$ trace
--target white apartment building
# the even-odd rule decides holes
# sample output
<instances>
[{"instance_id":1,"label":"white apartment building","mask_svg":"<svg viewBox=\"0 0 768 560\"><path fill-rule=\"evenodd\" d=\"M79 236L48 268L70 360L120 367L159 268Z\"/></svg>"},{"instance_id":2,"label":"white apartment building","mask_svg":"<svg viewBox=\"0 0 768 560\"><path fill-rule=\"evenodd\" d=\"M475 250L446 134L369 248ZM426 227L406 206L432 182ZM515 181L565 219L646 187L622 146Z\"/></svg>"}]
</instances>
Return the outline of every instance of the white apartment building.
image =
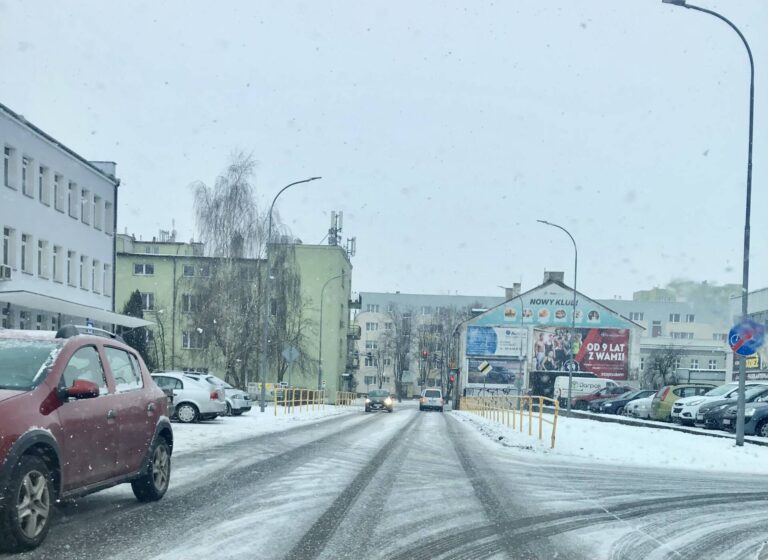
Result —
<instances>
[{"instance_id":1,"label":"white apartment building","mask_svg":"<svg viewBox=\"0 0 768 560\"><path fill-rule=\"evenodd\" d=\"M0 256L0 327L11 328L53 330L66 323L85 324L87 320L100 327L110 328L114 325L141 326L148 322L114 313L115 228L118 185L114 162L90 162L4 106L0 104L0 143L3 149L3 174L0 186L0 227L2 231L2 249Z\"/></svg>"}]
</instances>

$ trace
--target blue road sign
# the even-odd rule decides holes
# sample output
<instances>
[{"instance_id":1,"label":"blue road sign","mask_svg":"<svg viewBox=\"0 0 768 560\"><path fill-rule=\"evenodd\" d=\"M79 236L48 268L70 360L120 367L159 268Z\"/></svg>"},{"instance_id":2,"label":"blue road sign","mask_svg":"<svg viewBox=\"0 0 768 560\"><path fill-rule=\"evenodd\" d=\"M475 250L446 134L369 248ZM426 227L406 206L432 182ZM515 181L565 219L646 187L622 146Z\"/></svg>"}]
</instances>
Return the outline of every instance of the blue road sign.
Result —
<instances>
[{"instance_id":1,"label":"blue road sign","mask_svg":"<svg viewBox=\"0 0 768 560\"><path fill-rule=\"evenodd\" d=\"M763 345L765 333L765 329L763 325L751 319L743 319L730 330L728 341L730 346L734 352L742 356L749 356L753 354Z\"/></svg>"}]
</instances>

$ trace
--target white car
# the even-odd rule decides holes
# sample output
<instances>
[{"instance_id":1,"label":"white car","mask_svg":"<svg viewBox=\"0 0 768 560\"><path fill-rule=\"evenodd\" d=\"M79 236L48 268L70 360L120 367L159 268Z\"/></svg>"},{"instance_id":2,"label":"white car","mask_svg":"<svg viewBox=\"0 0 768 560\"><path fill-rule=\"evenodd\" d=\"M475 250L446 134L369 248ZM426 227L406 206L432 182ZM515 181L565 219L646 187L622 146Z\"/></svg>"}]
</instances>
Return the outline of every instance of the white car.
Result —
<instances>
[{"instance_id":1,"label":"white car","mask_svg":"<svg viewBox=\"0 0 768 560\"><path fill-rule=\"evenodd\" d=\"M736 402L738 387L738 382L730 382L714 388L703 395L681 398L674 403L671 413L671 420L685 425L695 425L698 411L704 403L726 399L732 399ZM761 383L749 382L747 386L757 385Z\"/></svg>"},{"instance_id":2,"label":"white car","mask_svg":"<svg viewBox=\"0 0 768 560\"><path fill-rule=\"evenodd\" d=\"M226 413L226 402L223 389L212 386L204 380L199 380L189 376L182 372L164 372L162 373L153 373L152 378L159 387L167 392L171 392L173 397L173 410L172 417L183 423L190 423L205 420L213 419Z\"/></svg>"},{"instance_id":3,"label":"white car","mask_svg":"<svg viewBox=\"0 0 768 560\"><path fill-rule=\"evenodd\" d=\"M419 403L419 410L421 411L433 409L443 412L445 403L441 389L437 388L429 388L422 391Z\"/></svg>"},{"instance_id":4,"label":"white car","mask_svg":"<svg viewBox=\"0 0 768 560\"><path fill-rule=\"evenodd\" d=\"M624 411L625 415L637 418L650 419L651 405L654 395L644 398L631 401L627 404Z\"/></svg>"},{"instance_id":5,"label":"white car","mask_svg":"<svg viewBox=\"0 0 768 560\"><path fill-rule=\"evenodd\" d=\"M252 404L250 397L246 392L236 388L230 384L211 374L197 373L188 372L187 375L196 379L205 381L211 385L220 388L224 390L227 405L225 413L229 416L238 416L251 410Z\"/></svg>"}]
</instances>

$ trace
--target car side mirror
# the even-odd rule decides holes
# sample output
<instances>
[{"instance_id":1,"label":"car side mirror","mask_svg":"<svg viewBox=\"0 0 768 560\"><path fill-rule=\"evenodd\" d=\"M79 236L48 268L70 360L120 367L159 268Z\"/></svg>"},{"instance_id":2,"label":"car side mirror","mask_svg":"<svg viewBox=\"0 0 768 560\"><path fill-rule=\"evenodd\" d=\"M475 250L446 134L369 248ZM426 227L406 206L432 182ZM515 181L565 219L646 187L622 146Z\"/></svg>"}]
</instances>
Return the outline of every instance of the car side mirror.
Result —
<instances>
[{"instance_id":1,"label":"car side mirror","mask_svg":"<svg viewBox=\"0 0 768 560\"><path fill-rule=\"evenodd\" d=\"M60 390L60 396L65 398L82 399L98 397L100 393L99 386L94 382L83 379L76 379L70 387Z\"/></svg>"}]
</instances>

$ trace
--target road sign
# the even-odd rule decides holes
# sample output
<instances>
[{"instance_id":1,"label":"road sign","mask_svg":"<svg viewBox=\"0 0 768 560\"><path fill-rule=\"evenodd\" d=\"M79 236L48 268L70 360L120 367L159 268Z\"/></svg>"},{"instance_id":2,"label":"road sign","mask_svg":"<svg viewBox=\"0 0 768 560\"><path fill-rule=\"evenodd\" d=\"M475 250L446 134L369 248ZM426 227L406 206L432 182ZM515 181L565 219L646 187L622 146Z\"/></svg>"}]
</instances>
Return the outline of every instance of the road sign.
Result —
<instances>
[{"instance_id":1,"label":"road sign","mask_svg":"<svg viewBox=\"0 0 768 560\"><path fill-rule=\"evenodd\" d=\"M492 366L486 361L482 361L478 366L478 371L479 371L485 375L488 375L492 370Z\"/></svg>"},{"instance_id":2,"label":"road sign","mask_svg":"<svg viewBox=\"0 0 768 560\"><path fill-rule=\"evenodd\" d=\"M734 352L742 356L749 356L753 354L763 345L765 333L764 326L751 319L743 319L730 330L728 340L730 346Z\"/></svg>"},{"instance_id":3,"label":"road sign","mask_svg":"<svg viewBox=\"0 0 768 560\"><path fill-rule=\"evenodd\" d=\"M299 358L300 354L296 348L292 346L288 346L280 353L285 359L289 363L293 363Z\"/></svg>"}]
</instances>

